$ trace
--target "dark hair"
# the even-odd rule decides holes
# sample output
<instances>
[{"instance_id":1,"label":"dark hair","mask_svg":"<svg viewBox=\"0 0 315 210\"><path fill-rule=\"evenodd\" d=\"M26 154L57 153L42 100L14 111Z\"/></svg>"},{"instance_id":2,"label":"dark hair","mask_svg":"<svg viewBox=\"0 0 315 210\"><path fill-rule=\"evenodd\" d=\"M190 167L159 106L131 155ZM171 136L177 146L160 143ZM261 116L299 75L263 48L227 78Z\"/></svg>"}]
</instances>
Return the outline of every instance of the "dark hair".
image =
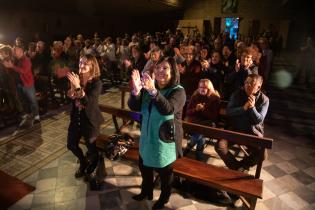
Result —
<instances>
[{"instance_id":1,"label":"dark hair","mask_svg":"<svg viewBox=\"0 0 315 210\"><path fill-rule=\"evenodd\" d=\"M213 50L211 54L211 58L212 57L214 53L218 53L221 59L221 54L219 50Z\"/></svg>"},{"instance_id":2,"label":"dark hair","mask_svg":"<svg viewBox=\"0 0 315 210\"><path fill-rule=\"evenodd\" d=\"M222 50L225 46L226 47L231 51L233 51L233 50L232 46L228 44L224 44L222 48Z\"/></svg>"},{"instance_id":3,"label":"dark hair","mask_svg":"<svg viewBox=\"0 0 315 210\"><path fill-rule=\"evenodd\" d=\"M140 53L141 55L142 51L141 48L137 45L135 45L131 47L131 50L134 49Z\"/></svg>"},{"instance_id":4,"label":"dark hair","mask_svg":"<svg viewBox=\"0 0 315 210\"><path fill-rule=\"evenodd\" d=\"M162 63L164 61L168 62L168 63L170 66L171 73L171 77L170 81L168 85L168 87L172 87L178 85L180 82L180 75L178 70L177 67L175 59L172 57L162 57L158 62L158 64Z\"/></svg>"},{"instance_id":5,"label":"dark hair","mask_svg":"<svg viewBox=\"0 0 315 210\"><path fill-rule=\"evenodd\" d=\"M20 44L22 45L15 45L14 44L13 49L18 48L22 49L24 52L25 48L24 45Z\"/></svg>"}]
</instances>

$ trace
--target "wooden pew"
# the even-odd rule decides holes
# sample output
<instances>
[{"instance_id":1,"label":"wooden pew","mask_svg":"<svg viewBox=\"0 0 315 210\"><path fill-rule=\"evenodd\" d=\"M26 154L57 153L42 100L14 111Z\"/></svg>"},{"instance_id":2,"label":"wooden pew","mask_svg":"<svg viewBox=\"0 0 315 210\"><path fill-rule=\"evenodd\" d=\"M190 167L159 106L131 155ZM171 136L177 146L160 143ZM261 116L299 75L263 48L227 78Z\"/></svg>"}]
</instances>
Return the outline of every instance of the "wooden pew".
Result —
<instances>
[{"instance_id":1,"label":"wooden pew","mask_svg":"<svg viewBox=\"0 0 315 210\"><path fill-rule=\"evenodd\" d=\"M264 153L265 149L271 149L273 140L268 138L261 138L256 136L215 128L204 126L183 121L183 128L185 132L197 132L204 135L204 136L216 139L225 139L233 143L259 148L260 150L259 156L260 160L257 166L255 176L221 167L216 166L184 157L177 160L174 164L174 174L187 179L207 186L226 191L233 194L240 195L245 205L251 209L255 209L256 203L258 198L262 199L263 181L260 177ZM101 111L111 114L116 121L117 117L125 120L134 120L140 116L140 113L135 112L123 109L116 108L105 105L100 105ZM139 154L137 146L128 150L124 157L128 160L134 161L138 161ZM97 145L100 150L104 149L109 136L101 135L97 140ZM124 124L119 127L117 123L116 131L120 132L121 128L125 126Z\"/></svg>"}]
</instances>

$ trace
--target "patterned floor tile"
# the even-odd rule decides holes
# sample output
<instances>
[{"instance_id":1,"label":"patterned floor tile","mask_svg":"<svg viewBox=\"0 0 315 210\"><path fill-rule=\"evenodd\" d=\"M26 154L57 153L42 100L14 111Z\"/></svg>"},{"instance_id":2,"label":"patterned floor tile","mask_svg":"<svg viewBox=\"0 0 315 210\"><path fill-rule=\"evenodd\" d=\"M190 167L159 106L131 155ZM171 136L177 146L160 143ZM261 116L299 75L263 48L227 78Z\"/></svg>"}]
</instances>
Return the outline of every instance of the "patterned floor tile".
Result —
<instances>
[{"instance_id":1,"label":"patterned floor tile","mask_svg":"<svg viewBox=\"0 0 315 210\"><path fill-rule=\"evenodd\" d=\"M274 177L276 178L281 177L287 174L276 165L269 165L271 166L264 167L265 172L266 171Z\"/></svg>"},{"instance_id":2,"label":"patterned floor tile","mask_svg":"<svg viewBox=\"0 0 315 210\"><path fill-rule=\"evenodd\" d=\"M278 151L277 154L278 155L283 159L287 161L290 160L294 159L296 158L294 154L295 153L292 153L288 151Z\"/></svg>"},{"instance_id":3,"label":"patterned floor tile","mask_svg":"<svg viewBox=\"0 0 315 210\"><path fill-rule=\"evenodd\" d=\"M271 210L263 203L261 202L257 204L255 210Z\"/></svg>"},{"instance_id":4,"label":"patterned floor tile","mask_svg":"<svg viewBox=\"0 0 315 210\"><path fill-rule=\"evenodd\" d=\"M112 191L105 193L100 194L99 197L100 202L101 206L102 209L106 208L110 209L114 209L115 208L120 207L121 203L122 203L121 198L120 192L117 190L113 191Z\"/></svg>"},{"instance_id":5,"label":"patterned floor tile","mask_svg":"<svg viewBox=\"0 0 315 210\"><path fill-rule=\"evenodd\" d=\"M25 196L9 208L8 210L20 210L31 209L33 201L34 194L32 193L29 194Z\"/></svg>"},{"instance_id":6,"label":"patterned floor tile","mask_svg":"<svg viewBox=\"0 0 315 210\"><path fill-rule=\"evenodd\" d=\"M297 179L293 176L289 175L288 175L281 177L276 180L280 183L281 186L287 185L286 186L287 189L288 187L289 191L292 191L298 188L303 186L303 184Z\"/></svg>"},{"instance_id":7,"label":"patterned floor tile","mask_svg":"<svg viewBox=\"0 0 315 210\"><path fill-rule=\"evenodd\" d=\"M31 167L31 165L24 162L18 159L13 158L11 162L9 162L1 167L0 168L2 171L13 176L16 176L26 170Z\"/></svg>"},{"instance_id":8,"label":"patterned floor tile","mask_svg":"<svg viewBox=\"0 0 315 210\"><path fill-rule=\"evenodd\" d=\"M301 170L303 170L309 167L310 165L304 161L300 159L292 159L294 160L290 160L289 163L290 163Z\"/></svg>"},{"instance_id":9,"label":"patterned floor tile","mask_svg":"<svg viewBox=\"0 0 315 210\"><path fill-rule=\"evenodd\" d=\"M307 174L315 179L315 167L311 167L309 168L308 168L304 170L303 171Z\"/></svg>"},{"instance_id":10,"label":"patterned floor tile","mask_svg":"<svg viewBox=\"0 0 315 210\"><path fill-rule=\"evenodd\" d=\"M308 206L300 210L314 210L315 208L315 204L312 204Z\"/></svg>"},{"instance_id":11,"label":"patterned floor tile","mask_svg":"<svg viewBox=\"0 0 315 210\"><path fill-rule=\"evenodd\" d=\"M277 154L273 152L269 154L268 159L268 160L274 164L283 162L286 160L283 159Z\"/></svg>"},{"instance_id":12,"label":"patterned floor tile","mask_svg":"<svg viewBox=\"0 0 315 210\"><path fill-rule=\"evenodd\" d=\"M55 195L55 190L50 190L52 191L45 191L37 193L34 193L34 195L32 203L32 209L35 208L39 208L37 209L44 208L50 208L50 206L54 206L54 199L53 199Z\"/></svg>"},{"instance_id":13,"label":"patterned floor tile","mask_svg":"<svg viewBox=\"0 0 315 210\"><path fill-rule=\"evenodd\" d=\"M288 162L281 162L283 163L279 163L275 165L287 174L291 174L298 171L299 169L290 163Z\"/></svg>"},{"instance_id":14,"label":"patterned floor tile","mask_svg":"<svg viewBox=\"0 0 315 210\"><path fill-rule=\"evenodd\" d=\"M315 182L315 179L302 171L297 171L299 172L296 172L292 174L290 174L294 177L300 182L307 185L308 184Z\"/></svg>"},{"instance_id":15,"label":"patterned floor tile","mask_svg":"<svg viewBox=\"0 0 315 210\"><path fill-rule=\"evenodd\" d=\"M289 192L285 194L279 196L279 199L283 201L285 203L291 208L296 209L300 209L305 207L308 206L308 203L306 202L294 193L293 192Z\"/></svg>"},{"instance_id":16,"label":"patterned floor tile","mask_svg":"<svg viewBox=\"0 0 315 210\"><path fill-rule=\"evenodd\" d=\"M303 187L298 188L295 190L293 192L305 201L309 203L309 204L314 203L315 203L315 192L311 190L307 187L305 186L301 186Z\"/></svg>"},{"instance_id":17,"label":"patterned floor tile","mask_svg":"<svg viewBox=\"0 0 315 210\"><path fill-rule=\"evenodd\" d=\"M268 209L272 210L276 210L280 209L285 210L295 210L295 209L291 207L279 198L277 197L273 198L272 198L264 201L263 203Z\"/></svg>"},{"instance_id":18,"label":"patterned floor tile","mask_svg":"<svg viewBox=\"0 0 315 210\"><path fill-rule=\"evenodd\" d=\"M42 179L37 181L36 184L36 189L34 193L38 193L43 192L49 190L55 190L56 184L56 178L51 178L47 179Z\"/></svg>"},{"instance_id":19,"label":"patterned floor tile","mask_svg":"<svg viewBox=\"0 0 315 210\"><path fill-rule=\"evenodd\" d=\"M186 199L181 196L178 194L173 194L171 197L169 202L170 202L172 208L175 209L184 209L184 207L189 207L189 206L191 207L193 203L192 203L191 199Z\"/></svg>"},{"instance_id":20,"label":"patterned floor tile","mask_svg":"<svg viewBox=\"0 0 315 210\"><path fill-rule=\"evenodd\" d=\"M65 187L61 188L57 188L55 192L55 200L53 200L57 203L65 202L82 198L84 198L88 189L88 187L85 183L84 185L82 184L83 185Z\"/></svg>"},{"instance_id":21,"label":"patterned floor tile","mask_svg":"<svg viewBox=\"0 0 315 210\"><path fill-rule=\"evenodd\" d=\"M38 179L42 180L43 179L56 178L58 175L58 167L54 167L50 168L47 168L39 170L39 174Z\"/></svg>"},{"instance_id":22,"label":"patterned floor tile","mask_svg":"<svg viewBox=\"0 0 315 210\"><path fill-rule=\"evenodd\" d=\"M49 154L38 149L36 149L30 153L18 155L17 154L16 159L22 160L30 165L34 165L40 162L45 159L49 156Z\"/></svg>"}]
</instances>

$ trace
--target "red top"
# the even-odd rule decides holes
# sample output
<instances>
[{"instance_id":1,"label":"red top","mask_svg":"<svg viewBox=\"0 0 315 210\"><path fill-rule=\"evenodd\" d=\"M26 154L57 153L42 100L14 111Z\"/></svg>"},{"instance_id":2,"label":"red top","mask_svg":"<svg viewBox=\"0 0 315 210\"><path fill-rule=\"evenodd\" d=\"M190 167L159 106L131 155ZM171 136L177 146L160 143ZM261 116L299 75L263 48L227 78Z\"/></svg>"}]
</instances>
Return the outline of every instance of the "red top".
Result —
<instances>
[{"instance_id":1,"label":"red top","mask_svg":"<svg viewBox=\"0 0 315 210\"><path fill-rule=\"evenodd\" d=\"M24 87L30 87L34 85L34 81L33 74L31 68L32 65L30 59L25 56L24 55L21 59L21 64L18 66L14 65L13 70L14 68L14 71L18 72L22 81Z\"/></svg>"},{"instance_id":2,"label":"red top","mask_svg":"<svg viewBox=\"0 0 315 210\"><path fill-rule=\"evenodd\" d=\"M197 91L192 96L188 105L186 113L187 117L187 121L195 123L203 124L207 124L207 121L216 122L219 114L220 104L220 97L214 94L212 94L209 96L204 96L199 94L197 89ZM195 108L198 103L202 103L206 104L204 110L197 111Z\"/></svg>"}]
</instances>

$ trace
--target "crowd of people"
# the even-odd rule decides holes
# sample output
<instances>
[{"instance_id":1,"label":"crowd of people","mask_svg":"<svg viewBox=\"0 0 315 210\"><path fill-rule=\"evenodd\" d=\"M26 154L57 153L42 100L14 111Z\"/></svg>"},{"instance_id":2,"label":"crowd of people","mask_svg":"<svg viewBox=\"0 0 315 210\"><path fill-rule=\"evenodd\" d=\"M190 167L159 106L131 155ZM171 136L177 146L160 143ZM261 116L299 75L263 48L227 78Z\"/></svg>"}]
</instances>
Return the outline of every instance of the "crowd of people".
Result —
<instances>
[{"instance_id":1,"label":"crowd of people","mask_svg":"<svg viewBox=\"0 0 315 210\"><path fill-rule=\"evenodd\" d=\"M85 174L91 174L96 167L98 156L96 151L95 140L99 132L99 126L103 121L98 106L98 97L101 92L103 78L107 78L115 85L127 80L131 87L131 96L128 102L130 108L142 112L139 166L143 180L140 194L133 197L135 200L152 199L153 191L153 171L157 171L161 178L161 196L152 208L160 209L167 203L171 194L172 165L176 159L189 153L196 144L196 158L201 161L206 138L197 133L192 133L183 155L181 142L183 137L181 119L209 126L216 127L219 119L219 108L222 100L229 101L226 110L228 120L225 128L262 137L264 132L263 122L268 110L269 99L261 90L268 82L273 56L268 37L259 37L251 43L235 40L226 33L204 39L197 33L191 36L186 36L179 30L172 34L169 30L163 33L148 34L136 33L130 38L128 34L117 38L115 44L110 36L102 41L96 32L92 39L85 39L80 34L75 37L67 36L64 41L54 41L50 44L40 40L30 43L26 49L22 38L17 38L13 46L0 44L0 84L1 103L18 113L22 120L29 117L34 121L40 121L39 114L47 111L48 101L54 101L60 104L72 102L71 120L68 135L68 148L79 158L80 166L74 177L80 178ZM237 160L229 151L228 142L223 139L217 142L216 151L230 169L244 171L257 164L254 149L248 148L249 156L241 161ZM90 155L86 158L79 146L79 140L83 135ZM47 99L39 106L36 99L38 95ZM60 95L57 101L55 96L57 91Z\"/></svg>"}]
</instances>

